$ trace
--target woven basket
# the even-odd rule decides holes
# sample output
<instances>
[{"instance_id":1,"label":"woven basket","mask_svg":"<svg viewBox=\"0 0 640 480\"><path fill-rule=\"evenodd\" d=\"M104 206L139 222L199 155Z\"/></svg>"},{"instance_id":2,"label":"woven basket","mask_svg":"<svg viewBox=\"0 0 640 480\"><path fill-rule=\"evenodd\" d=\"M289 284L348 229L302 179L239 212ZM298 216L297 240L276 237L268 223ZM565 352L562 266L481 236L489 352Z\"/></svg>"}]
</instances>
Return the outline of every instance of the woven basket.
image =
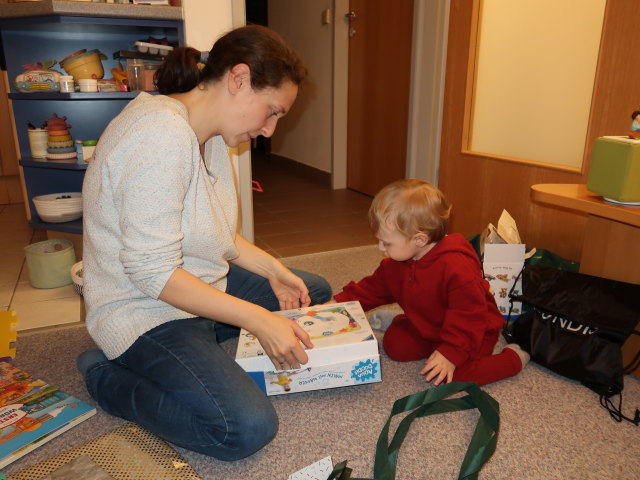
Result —
<instances>
[{"instance_id":1,"label":"woven basket","mask_svg":"<svg viewBox=\"0 0 640 480\"><path fill-rule=\"evenodd\" d=\"M83 296L83 278L82 261L76 263L71 267L70 272L74 287L79 296Z\"/></svg>"}]
</instances>

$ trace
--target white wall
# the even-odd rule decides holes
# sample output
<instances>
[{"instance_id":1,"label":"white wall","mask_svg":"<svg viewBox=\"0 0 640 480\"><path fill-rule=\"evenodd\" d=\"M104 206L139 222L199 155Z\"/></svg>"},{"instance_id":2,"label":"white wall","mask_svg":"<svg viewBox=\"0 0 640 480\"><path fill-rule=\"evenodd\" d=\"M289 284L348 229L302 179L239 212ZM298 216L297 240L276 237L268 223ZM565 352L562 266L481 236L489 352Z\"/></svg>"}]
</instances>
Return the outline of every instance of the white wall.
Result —
<instances>
[{"instance_id":1,"label":"white wall","mask_svg":"<svg viewBox=\"0 0 640 480\"><path fill-rule=\"evenodd\" d=\"M450 0L415 0L414 9L413 44L410 103L406 177L420 178L437 185L440 150L441 131L446 63L448 25Z\"/></svg>"},{"instance_id":2,"label":"white wall","mask_svg":"<svg viewBox=\"0 0 640 480\"><path fill-rule=\"evenodd\" d=\"M602 0L538 0L534 2L514 2L510 0L485 0L482 5L479 44L476 60L476 77L474 88L471 150L480 153L552 164L580 169L582 164L606 1Z\"/></svg>"},{"instance_id":3,"label":"white wall","mask_svg":"<svg viewBox=\"0 0 640 480\"><path fill-rule=\"evenodd\" d=\"M202 51L209 51L216 39L233 27L245 24L244 0L182 0L186 44ZM254 240L252 194L251 185L252 175L249 142L239 147L230 149L230 155L236 171L240 208L239 228L243 236L250 241Z\"/></svg>"},{"instance_id":4,"label":"white wall","mask_svg":"<svg viewBox=\"0 0 640 480\"><path fill-rule=\"evenodd\" d=\"M269 0L269 26L281 34L300 55L309 71L308 81L301 90L291 112L280 120L271 144L271 152L292 159L325 172L332 172L332 148L331 139L332 133L333 23L323 25L322 12L328 8L332 13L332 0L316 0L312 2L296 0Z\"/></svg>"},{"instance_id":5,"label":"white wall","mask_svg":"<svg viewBox=\"0 0 640 480\"><path fill-rule=\"evenodd\" d=\"M332 189L345 189L347 184L347 135L348 113L348 55L349 41L348 37L349 23L343 19L349 11L349 0L334 0L333 47L333 76L332 153Z\"/></svg>"},{"instance_id":6,"label":"white wall","mask_svg":"<svg viewBox=\"0 0 640 480\"><path fill-rule=\"evenodd\" d=\"M216 39L231 28L233 24L232 0L182 0L182 4L185 27L185 40L187 45L203 51L209 51L215 40Z\"/></svg>"}]
</instances>

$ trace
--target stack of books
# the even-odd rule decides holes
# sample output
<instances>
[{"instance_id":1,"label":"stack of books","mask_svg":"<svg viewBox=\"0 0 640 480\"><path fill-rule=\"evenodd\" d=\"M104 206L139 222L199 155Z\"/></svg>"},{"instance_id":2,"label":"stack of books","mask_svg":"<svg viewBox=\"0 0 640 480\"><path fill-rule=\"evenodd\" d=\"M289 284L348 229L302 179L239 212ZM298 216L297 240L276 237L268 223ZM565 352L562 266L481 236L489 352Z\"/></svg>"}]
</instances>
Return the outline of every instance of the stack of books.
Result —
<instances>
[{"instance_id":1,"label":"stack of books","mask_svg":"<svg viewBox=\"0 0 640 480\"><path fill-rule=\"evenodd\" d=\"M0 362L0 469L78 424L96 414L96 408L36 378L6 362Z\"/></svg>"}]
</instances>

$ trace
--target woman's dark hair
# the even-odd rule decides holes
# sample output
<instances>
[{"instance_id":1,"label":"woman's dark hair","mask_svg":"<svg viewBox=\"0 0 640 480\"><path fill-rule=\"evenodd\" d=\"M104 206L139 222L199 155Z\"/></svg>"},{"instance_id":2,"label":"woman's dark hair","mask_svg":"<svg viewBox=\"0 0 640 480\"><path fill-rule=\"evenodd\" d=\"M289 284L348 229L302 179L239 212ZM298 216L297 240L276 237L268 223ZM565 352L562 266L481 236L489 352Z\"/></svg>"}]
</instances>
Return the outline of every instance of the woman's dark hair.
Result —
<instances>
[{"instance_id":1,"label":"woman's dark hair","mask_svg":"<svg viewBox=\"0 0 640 480\"><path fill-rule=\"evenodd\" d=\"M206 64L200 64L200 51L190 47L182 47L174 48L154 76L158 91L163 94L181 93L189 91L202 82L212 83L220 80L227 71L238 64L247 64L251 72L251 86L255 91L270 87L279 88L286 79L296 85L301 85L307 74L307 70L296 52L290 48L279 34L265 27L257 25L249 25L232 30L217 40L210 51Z\"/></svg>"}]
</instances>

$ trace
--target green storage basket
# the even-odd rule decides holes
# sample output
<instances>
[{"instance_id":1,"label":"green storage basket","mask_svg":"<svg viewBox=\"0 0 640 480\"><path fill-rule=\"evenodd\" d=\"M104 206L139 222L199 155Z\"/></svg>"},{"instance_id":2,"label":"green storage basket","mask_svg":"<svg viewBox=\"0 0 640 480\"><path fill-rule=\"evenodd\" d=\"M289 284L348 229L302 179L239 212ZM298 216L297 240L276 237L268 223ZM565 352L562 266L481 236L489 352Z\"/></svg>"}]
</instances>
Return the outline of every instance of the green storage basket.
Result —
<instances>
[{"instance_id":1,"label":"green storage basket","mask_svg":"<svg viewBox=\"0 0 640 480\"><path fill-rule=\"evenodd\" d=\"M61 287L71 284L72 280L70 270L76 261L75 251L71 241L64 239L52 239L28 245L24 248L26 256L26 260L29 272L29 280L31 285L35 288L47 289Z\"/></svg>"}]
</instances>

